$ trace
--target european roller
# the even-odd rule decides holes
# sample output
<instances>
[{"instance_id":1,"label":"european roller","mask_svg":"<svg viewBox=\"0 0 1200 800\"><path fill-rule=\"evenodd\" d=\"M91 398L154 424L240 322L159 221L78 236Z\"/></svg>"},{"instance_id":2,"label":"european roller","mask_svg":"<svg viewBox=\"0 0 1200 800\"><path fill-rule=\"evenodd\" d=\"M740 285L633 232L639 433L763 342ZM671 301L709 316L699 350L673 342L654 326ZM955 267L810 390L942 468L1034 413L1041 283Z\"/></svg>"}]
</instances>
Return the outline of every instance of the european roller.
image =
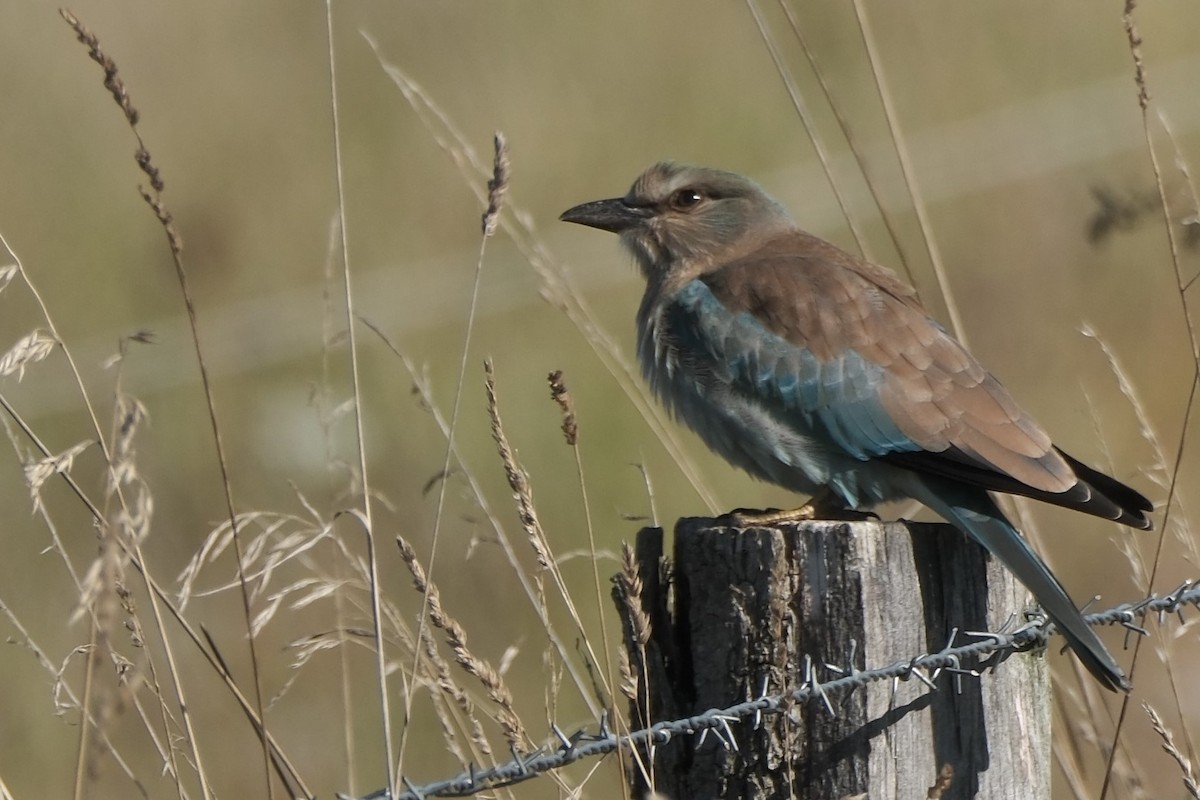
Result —
<instances>
[{"instance_id":1,"label":"european roller","mask_svg":"<svg viewBox=\"0 0 1200 800\"><path fill-rule=\"evenodd\" d=\"M647 285L637 315L637 354L645 379L673 415L694 430L712 450L752 475L814 498L806 507L749 520L768 523L790 518L839 516L889 500L914 498L981 543L1029 589L1087 669L1108 689L1129 689L1125 675L1050 570L998 507L989 492L1016 493L1148 531L1152 504L1139 492L1065 454L984 367L924 309L913 290L888 269L868 262L800 229L781 206L750 180L734 173L662 162L644 172L624 197L585 203L563 212L561 219L616 233L635 258Z\"/></svg>"}]
</instances>

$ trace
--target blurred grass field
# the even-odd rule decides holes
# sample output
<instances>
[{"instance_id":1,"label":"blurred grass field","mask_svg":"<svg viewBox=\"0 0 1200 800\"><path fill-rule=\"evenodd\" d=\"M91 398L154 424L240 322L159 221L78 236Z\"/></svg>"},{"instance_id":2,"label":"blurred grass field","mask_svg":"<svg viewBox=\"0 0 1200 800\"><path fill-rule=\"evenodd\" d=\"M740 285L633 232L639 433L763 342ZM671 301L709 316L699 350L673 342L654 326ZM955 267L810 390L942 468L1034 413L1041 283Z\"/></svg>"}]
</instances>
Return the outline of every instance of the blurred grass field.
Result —
<instances>
[{"instance_id":1,"label":"blurred grass field","mask_svg":"<svg viewBox=\"0 0 1200 800\"><path fill-rule=\"evenodd\" d=\"M1196 446L1183 427L1195 370L1182 298L1196 305L1200 280L1180 296L1145 136L1120 5L938 2L868 4L878 57L949 280L939 288L903 181L852 3L790 6L868 165L863 179L781 8L762 3L766 23L832 157L832 172L874 260L909 274L929 307L947 322L947 291L972 349L1069 452L1164 502L1163 480L1176 476L1175 524L1195 521L1200 495ZM586 6L524 2L358 3L332 6L349 261L357 311L420 368L443 415L452 408L479 245L479 197L488 175L456 163L442 113L488 166L494 129L508 136L513 172L504 219L561 274L628 360L641 281L611 237L557 224L558 213L577 202L622 194L645 165L668 157L752 174L809 229L850 249L856 245L747 5L625 1ZM238 511L318 516L356 558L364 554L362 530L335 512L362 504L352 493L357 461L341 282L326 6L294 3L87 3L71 7L121 67L183 244ZM0 117L0 232L43 298L109 433L116 386L140 399L150 416L136 436L136 467L154 502L145 560L168 589L226 512L189 330L162 229L138 193L133 138L87 53L50 5L24 1L0 8L5 102ZM505 232L488 242L455 440L466 465L449 476L434 577L478 655L501 664L532 736L547 732L546 637L469 486L468 472L534 571L487 425L481 360L493 358L506 432L529 476L542 523L558 557L588 553L576 457L563 442L545 374L562 368L578 413L584 480L599 550L610 555L654 514L667 527L678 517L740 506L785 506L794 499L731 470L680 428L671 428L704 487L697 490L596 354L596 341L553 302L524 248ZM0 591L7 648L0 652L0 795L67 797L74 782L81 720L32 653L33 642L80 693L89 629L64 557L84 573L98 551L92 518L62 482L47 482L40 498L64 545L57 549L32 505L22 466L36 456L9 419L14 454L0 463L4 507ZM322 652L296 671L291 643L350 624L328 599L296 610L284 606L256 638L270 727L320 796L379 788L384 776L374 660L362 646ZM402 363L378 335L359 327L361 403L383 592L413 626L422 604L391 540L400 533L427 559L446 443ZM1171 0L1136 10L1151 100L1149 118L1185 281L1200 273L1192 176L1200 157L1200 53L1195 5ZM1200 659L1194 629L1169 620L1144 643L1111 798L1177 796L1180 778L1137 704L1148 700L1190 750L1200 694L1167 678L1165 659L1187 677ZM1129 542L1149 565L1159 540L1056 509L1028 506L1045 555L1078 601L1102 593L1101 606L1146 596L1146 577L1121 548ZM189 692L200 750L220 796L263 795L261 757L251 730L212 672L181 642L180 679ZM1079 685L1068 660L1054 652L1065 707L1055 745L1081 772L1057 775L1056 797L1097 796L1120 700ZM96 436L61 350L0 381L0 392L54 453ZM85 781L90 798L174 794L131 698L116 691L104 728L136 782L102 751ZM236 588L191 599L186 614L213 634L239 680L249 680L244 618ZM456 772L424 690L414 703L406 759L417 782ZM0 350L47 324L26 285L15 279L0 293ZM271 593L311 577L346 579L329 540L280 567L254 608L268 607ZM1195 530L1169 527L1154 592L1200 576ZM600 638L589 557L562 562L594 647ZM105 495L104 460L95 446L78 455L70 474L97 499ZM553 718L566 728L589 720L586 703L564 688ZM235 572L228 553L201 574L197 589L225 588ZM621 777L608 762L583 787L584 796L613 795ZM1161 447L1148 441L1105 348L1114 355ZM513 798L566 793L547 779L513 789ZM154 342L131 344L119 368L107 363L122 339L144 330ZM385 67L398 68L421 88L415 109ZM390 687L398 699L410 658L398 656ZM866 186L873 184L897 233L893 242ZM142 668L137 648L119 636L113 646ZM149 601L131 573L134 602L145 616ZM188 796L202 796L187 769Z\"/></svg>"}]
</instances>

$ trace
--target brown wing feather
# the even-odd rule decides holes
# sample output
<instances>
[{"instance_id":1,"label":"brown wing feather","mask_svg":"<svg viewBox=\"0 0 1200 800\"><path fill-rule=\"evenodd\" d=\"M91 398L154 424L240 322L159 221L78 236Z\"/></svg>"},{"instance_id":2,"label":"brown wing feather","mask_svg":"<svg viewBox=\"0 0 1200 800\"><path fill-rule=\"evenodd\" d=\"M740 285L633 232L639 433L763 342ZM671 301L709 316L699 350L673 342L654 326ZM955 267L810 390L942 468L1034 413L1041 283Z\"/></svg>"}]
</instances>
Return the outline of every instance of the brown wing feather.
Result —
<instances>
[{"instance_id":1,"label":"brown wing feather","mask_svg":"<svg viewBox=\"0 0 1200 800\"><path fill-rule=\"evenodd\" d=\"M747 259L730 264L703 278L720 300L734 312L750 311L771 331L828 362L849 348L885 368L886 382L880 387L883 406L903 433L929 451L937 453L953 447L978 461L980 467L1005 473L1043 492L1064 492L1077 482L1074 473L1053 448L1051 440L966 350L929 318L911 290L886 269L870 264L808 234L793 233L776 239Z\"/></svg>"}]
</instances>

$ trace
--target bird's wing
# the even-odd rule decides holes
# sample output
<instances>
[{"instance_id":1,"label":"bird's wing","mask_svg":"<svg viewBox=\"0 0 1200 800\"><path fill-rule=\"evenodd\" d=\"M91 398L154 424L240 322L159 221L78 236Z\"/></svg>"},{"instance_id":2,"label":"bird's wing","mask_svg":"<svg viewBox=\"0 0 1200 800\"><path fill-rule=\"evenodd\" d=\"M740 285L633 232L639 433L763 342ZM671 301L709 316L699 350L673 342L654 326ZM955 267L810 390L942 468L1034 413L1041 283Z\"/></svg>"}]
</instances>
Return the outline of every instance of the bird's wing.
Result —
<instances>
[{"instance_id":1,"label":"bird's wing","mask_svg":"<svg viewBox=\"0 0 1200 800\"><path fill-rule=\"evenodd\" d=\"M929 317L909 289L885 269L868 264L814 238L802 242L782 241L693 281L675 296L673 329L685 331L739 389L799 415L854 458L883 458L912 469L999 491L1023 494L1143 527L1150 504L1137 493L1108 478L1128 494L1110 499L1075 472L1076 462L1057 450L1046 433L964 347Z\"/></svg>"}]
</instances>

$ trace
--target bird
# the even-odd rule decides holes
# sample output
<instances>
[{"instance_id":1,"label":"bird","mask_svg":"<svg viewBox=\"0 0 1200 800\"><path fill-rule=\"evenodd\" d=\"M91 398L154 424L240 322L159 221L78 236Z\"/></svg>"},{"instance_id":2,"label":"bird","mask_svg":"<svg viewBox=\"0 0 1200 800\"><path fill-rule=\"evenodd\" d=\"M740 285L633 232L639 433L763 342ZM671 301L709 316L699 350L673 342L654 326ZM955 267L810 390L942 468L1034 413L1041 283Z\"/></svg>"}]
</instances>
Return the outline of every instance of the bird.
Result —
<instances>
[{"instance_id":1,"label":"bird","mask_svg":"<svg viewBox=\"0 0 1200 800\"><path fill-rule=\"evenodd\" d=\"M1140 492L1066 454L963 345L924 308L915 291L896 274L799 228L783 206L750 179L732 172L665 161L646 169L623 197L586 202L561 213L560 220L616 233L639 267L647 285L637 313L636 351L643 377L674 418L689 426L710 449L751 475L813 499L799 509L742 518L763 523L806 518L848 518L885 501L914 498L984 546L1026 586L1084 666L1106 689L1130 691L1130 682L1053 573L999 508L991 492L1021 495L1149 531L1153 506Z\"/></svg>"}]
</instances>

